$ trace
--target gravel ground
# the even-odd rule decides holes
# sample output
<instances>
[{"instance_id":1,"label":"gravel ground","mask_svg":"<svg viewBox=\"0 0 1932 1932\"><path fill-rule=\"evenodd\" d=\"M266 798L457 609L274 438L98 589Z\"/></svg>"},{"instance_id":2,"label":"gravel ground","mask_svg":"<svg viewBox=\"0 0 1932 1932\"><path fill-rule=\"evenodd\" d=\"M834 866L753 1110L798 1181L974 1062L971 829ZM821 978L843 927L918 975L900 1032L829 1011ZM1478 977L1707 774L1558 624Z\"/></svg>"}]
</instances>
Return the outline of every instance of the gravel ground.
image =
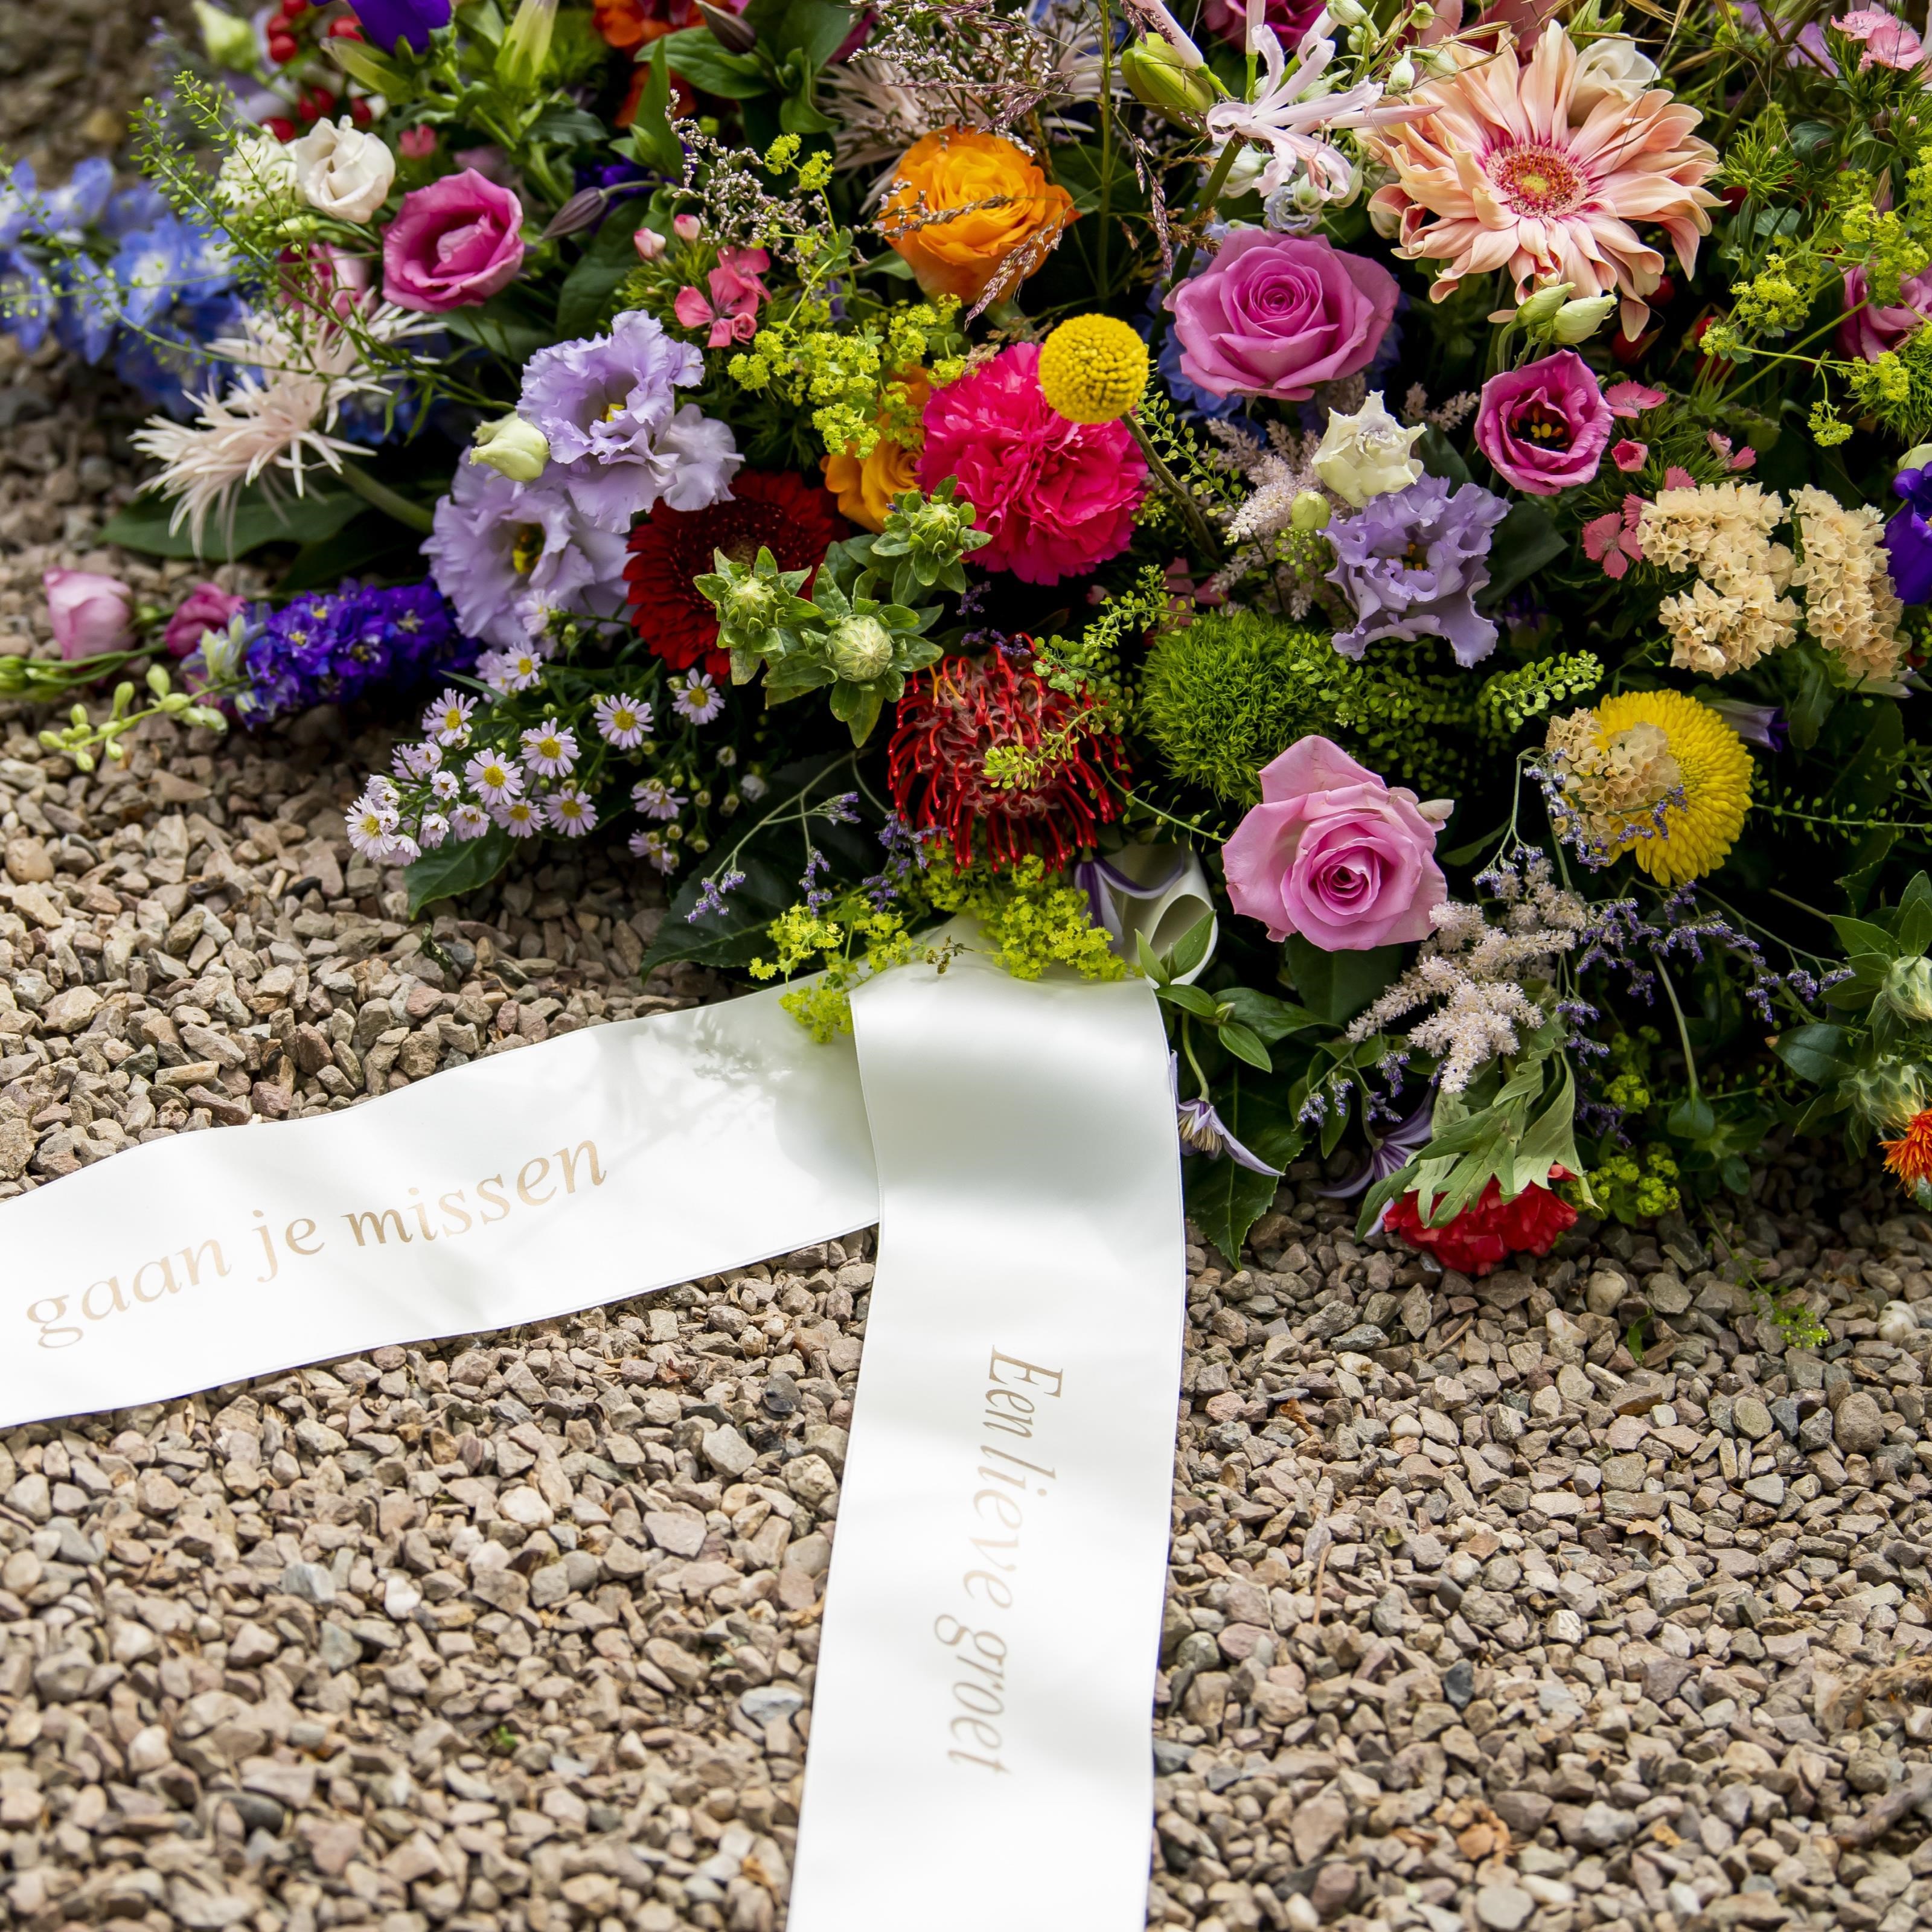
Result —
<instances>
[{"instance_id":1,"label":"gravel ground","mask_svg":"<svg viewBox=\"0 0 1932 1932\"><path fill-rule=\"evenodd\" d=\"M1932 1223L1790 1156L1767 1172L1736 1256L1614 1227L1476 1284L1349 1236L1314 1166L1298 1168L1240 1258L1190 1248L1190 1340L1154 1753L1160 1774L1148 1920L1214 1932L1330 1926L1684 1932L1739 1925L1900 1931L1932 1922L1932 1450L1922 1426L1932 1323ZM0 1436L0 1899L20 1927L641 1932L782 1926L842 1451L864 1335L870 1234L540 1328L354 1359L169 1404ZM350 860L339 812L383 748L353 720L317 712L282 738L232 741L152 727L125 777L83 778L37 747L38 716L0 712L0 1198L160 1136L340 1107L470 1058L716 992L700 975L634 976L660 910L596 851L515 878L424 927L406 922L396 879ZM92 376L0 353L0 653L46 648L39 572L60 562L118 570L158 602L189 572L92 548L101 518L130 490L121 403ZM1787 1351L1763 1288L1823 1315L1828 1343ZM0 128L49 115L46 72L0 94ZM14 9L0 74L28 31Z\"/></svg>"}]
</instances>

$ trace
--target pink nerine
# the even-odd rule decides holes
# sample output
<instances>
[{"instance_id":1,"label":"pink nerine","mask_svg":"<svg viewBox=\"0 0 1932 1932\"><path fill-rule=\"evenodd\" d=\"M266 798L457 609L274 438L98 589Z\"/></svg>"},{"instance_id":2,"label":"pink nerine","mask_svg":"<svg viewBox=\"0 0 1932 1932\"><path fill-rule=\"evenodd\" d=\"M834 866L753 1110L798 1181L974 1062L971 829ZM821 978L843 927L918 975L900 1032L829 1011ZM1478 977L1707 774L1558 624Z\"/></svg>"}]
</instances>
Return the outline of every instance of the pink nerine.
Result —
<instances>
[{"instance_id":1,"label":"pink nerine","mask_svg":"<svg viewBox=\"0 0 1932 1932\"><path fill-rule=\"evenodd\" d=\"M1058 414L1043 398L1038 380L1039 346L1016 344L932 395L924 411L925 442L918 472L920 487L929 491L956 476L960 497L976 506L978 526L993 540L974 554L974 561L983 568L1008 570L1025 582L1048 585L1086 572L1127 548L1144 488L1146 463L1122 422L1077 425Z\"/></svg>"},{"instance_id":2,"label":"pink nerine","mask_svg":"<svg viewBox=\"0 0 1932 1932\"><path fill-rule=\"evenodd\" d=\"M436 314L482 302L504 288L515 275L524 257L521 204L512 191L488 180L473 169L467 169L408 194L383 236L384 295L388 301L405 308Z\"/></svg>"},{"instance_id":3,"label":"pink nerine","mask_svg":"<svg viewBox=\"0 0 1932 1932\"><path fill-rule=\"evenodd\" d=\"M1356 373L1368 366L1386 334L1397 300L1398 284L1388 270L1368 259L1335 250L1324 237L1287 236L1251 228L1230 233L1207 270L1183 283L1168 298L1186 381L1216 395L1262 394L1286 400L1306 400L1316 385Z\"/></svg>"},{"instance_id":4,"label":"pink nerine","mask_svg":"<svg viewBox=\"0 0 1932 1932\"><path fill-rule=\"evenodd\" d=\"M58 568L43 573L43 587L47 599L53 637L64 660L85 658L122 649L131 643L132 597L129 587L117 578L99 573Z\"/></svg>"},{"instance_id":5,"label":"pink nerine","mask_svg":"<svg viewBox=\"0 0 1932 1932\"><path fill-rule=\"evenodd\" d=\"M1433 857L1438 825L1451 808L1444 801L1423 806L1409 790L1390 788L1322 736L1300 739L1260 773L1263 802L1250 812L1224 846L1223 860L1230 899L1237 912L1262 921L1274 940L1296 933L1327 952L1366 950L1384 944L1418 941L1431 932L1430 910L1446 899L1446 882Z\"/></svg>"},{"instance_id":6,"label":"pink nerine","mask_svg":"<svg viewBox=\"0 0 1932 1932\"><path fill-rule=\"evenodd\" d=\"M1502 477L1526 493L1548 496L1590 481L1597 471L1612 425L1612 412L1588 365L1573 350L1564 349L1520 368L1498 374L1484 384L1474 430L1476 442Z\"/></svg>"}]
</instances>

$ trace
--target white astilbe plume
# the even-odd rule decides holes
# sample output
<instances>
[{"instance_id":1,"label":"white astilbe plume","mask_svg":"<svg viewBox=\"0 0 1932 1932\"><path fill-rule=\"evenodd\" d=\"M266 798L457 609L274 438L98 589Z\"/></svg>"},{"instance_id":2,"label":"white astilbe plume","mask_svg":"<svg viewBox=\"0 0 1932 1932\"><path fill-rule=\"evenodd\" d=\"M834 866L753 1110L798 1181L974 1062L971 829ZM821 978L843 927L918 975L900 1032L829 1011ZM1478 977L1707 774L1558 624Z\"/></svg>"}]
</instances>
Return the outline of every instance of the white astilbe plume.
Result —
<instances>
[{"instance_id":1,"label":"white astilbe plume","mask_svg":"<svg viewBox=\"0 0 1932 1932\"><path fill-rule=\"evenodd\" d=\"M1274 422L1267 427L1265 444L1226 422L1210 421L1204 427L1223 449L1222 461L1252 485L1251 494L1226 516L1226 528L1234 548L1205 588L1224 598L1250 572L1272 572L1282 610L1298 620L1306 616L1313 604L1313 584L1330 560L1325 542L1312 543L1292 528L1292 512L1297 498L1307 493L1324 498L1333 508L1340 503L1312 468L1321 436Z\"/></svg>"},{"instance_id":2,"label":"white astilbe plume","mask_svg":"<svg viewBox=\"0 0 1932 1932\"><path fill-rule=\"evenodd\" d=\"M1436 1078L1443 1092L1460 1093L1490 1060L1519 1050L1523 1031L1537 1030L1549 1016L1546 999L1530 993L1525 982L1547 980L1558 957L1574 950L1588 915L1582 901L1553 883L1546 859L1531 857L1522 874L1500 865L1480 880L1504 902L1501 924L1492 924L1481 907L1450 901L1433 909L1435 929L1414 966L1350 1025L1348 1038L1357 1043L1420 1006L1436 1007L1408 1030L1410 1047L1440 1056Z\"/></svg>"},{"instance_id":3,"label":"white astilbe plume","mask_svg":"<svg viewBox=\"0 0 1932 1932\"><path fill-rule=\"evenodd\" d=\"M286 473L298 496L304 494L306 475L319 466L339 476L344 458L357 454L358 446L333 434L344 406L356 398L381 399L386 379L364 360L364 343L392 344L436 326L435 318L381 302L356 309L352 328L336 318L294 310L256 312L247 316L240 336L217 338L208 346L211 356L242 368L224 395L213 388L196 399L200 412L191 426L155 416L131 438L134 446L164 465L155 485L176 502L170 530L188 525L197 552L209 517L218 512L232 520L234 496L244 485Z\"/></svg>"}]
</instances>

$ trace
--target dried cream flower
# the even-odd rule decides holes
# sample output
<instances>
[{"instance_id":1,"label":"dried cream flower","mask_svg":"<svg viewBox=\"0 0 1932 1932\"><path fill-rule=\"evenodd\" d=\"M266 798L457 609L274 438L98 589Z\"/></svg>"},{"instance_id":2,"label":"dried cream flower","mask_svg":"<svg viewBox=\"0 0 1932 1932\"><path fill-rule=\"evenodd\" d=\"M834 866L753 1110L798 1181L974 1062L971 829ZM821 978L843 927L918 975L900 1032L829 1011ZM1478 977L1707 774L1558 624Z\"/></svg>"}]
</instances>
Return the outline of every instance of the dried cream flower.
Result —
<instances>
[{"instance_id":1,"label":"dried cream flower","mask_svg":"<svg viewBox=\"0 0 1932 1932\"><path fill-rule=\"evenodd\" d=\"M1899 628L1904 610L1893 590L1882 539L1883 524L1880 512L1869 506L1847 509L1825 491L1808 486L1794 493L1793 507L1804 555L1791 579L1805 590L1805 628L1857 678L1884 680L1895 678L1906 645Z\"/></svg>"}]
</instances>

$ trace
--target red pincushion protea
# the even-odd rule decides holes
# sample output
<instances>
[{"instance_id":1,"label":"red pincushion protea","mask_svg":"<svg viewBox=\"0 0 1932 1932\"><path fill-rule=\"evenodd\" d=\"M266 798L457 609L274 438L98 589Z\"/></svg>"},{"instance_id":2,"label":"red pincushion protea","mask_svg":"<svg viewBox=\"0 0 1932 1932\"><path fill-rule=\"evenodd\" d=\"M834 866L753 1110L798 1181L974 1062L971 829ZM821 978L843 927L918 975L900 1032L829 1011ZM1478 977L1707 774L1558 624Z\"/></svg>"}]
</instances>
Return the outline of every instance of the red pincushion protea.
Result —
<instances>
[{"instance_id":1,"label":"red pincushion protea","mask_svg":"<svg viewBox=\"0 0 1932 1932\"><path fill-rule=\"evenodd\" d=\"M913 827L944 830L961 864L973 854L976 830L983 834L986 855L995 865L1007 865L1022 855L1036 854L1057 869L1076 850L1092 843L1096 826L1116 818L1119 807L1106 780L1126 776L1119 739L1100 733L1078 732L1037 786L1009 790L995 788L985 775L984 756L994 746L1012 744L1034 748L1094 706L1090 699L1061 694L997 648L982 658L951 656L910 681L898 706L896 726L889 747L889 778L898 812Z\"/></svg>"},{"instance_id":2,"label":"red pincushion protea","mask_svg":"<svg viewBox=\"0 0 1932 1932\"><path fill-rule=\"evenodd\" d=\"M695 578L715 571L716 551L736 562L752 563L760 548L770 548L782 570L816 570L830 544L848 533L831 494L793 473L741 471L734 480L732 496L702 510L684 512L661 505L631 532L625 573L632 624L653 652L680 671L700 664L716 680L729 676L729 655L716 648L718 625L714 608L694 586ZM800 594L810 595L812 580L808 578Z\"/></svg>"},{"instance_id":3,"label":"red pincushion protea","mask_svg":"<svg viewBox=\"0 0 1932 1932\"><path fill-rule=\"evenodd\" d=\"M1416 1192L1408 1192L1387 1209L1382 1225L1412 1247L1433 1253L1443 1266L1474 1276L1484 1276L1513 1253L1523 1251L1542 1256L1578 1219L1577 1211L1543 1185L1532 1184L1510 1201L1502 1202L1498 1181L1492 1178L1477 1200L1441 1228L1424 1225ZM1564 1170L1552 1167L1552 1179L1563 1178Z\"/></svg>"}]
</instances>

